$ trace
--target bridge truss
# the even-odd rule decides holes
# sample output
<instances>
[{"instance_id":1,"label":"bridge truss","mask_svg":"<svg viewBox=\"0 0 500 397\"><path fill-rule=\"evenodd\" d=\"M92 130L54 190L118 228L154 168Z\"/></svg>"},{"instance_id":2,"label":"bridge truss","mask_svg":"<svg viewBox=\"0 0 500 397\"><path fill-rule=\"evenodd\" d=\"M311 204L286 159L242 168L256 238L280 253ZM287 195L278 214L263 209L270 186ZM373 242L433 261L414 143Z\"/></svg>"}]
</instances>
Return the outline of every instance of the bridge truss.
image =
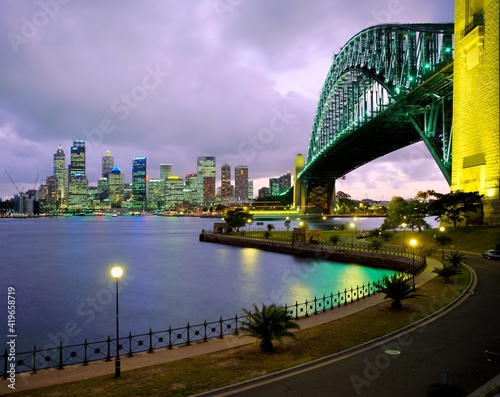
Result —
<instances>
[{"instance_id":1,"label":"bridge truss","mask_svg":"<svg viewBox=\"0 0 500 397\"><path fill-rule=\"evenodd\" d=\"M298 178L306 187L308 207L327 212L332 212L335 180L364 164L386 154L421 140L425 143L449 184L451 177L452 104L453 74L453 24L389 24L366 29L354 36L334 57L320 96L313 124L305 167Z\"/></svg>"}]
</instances>

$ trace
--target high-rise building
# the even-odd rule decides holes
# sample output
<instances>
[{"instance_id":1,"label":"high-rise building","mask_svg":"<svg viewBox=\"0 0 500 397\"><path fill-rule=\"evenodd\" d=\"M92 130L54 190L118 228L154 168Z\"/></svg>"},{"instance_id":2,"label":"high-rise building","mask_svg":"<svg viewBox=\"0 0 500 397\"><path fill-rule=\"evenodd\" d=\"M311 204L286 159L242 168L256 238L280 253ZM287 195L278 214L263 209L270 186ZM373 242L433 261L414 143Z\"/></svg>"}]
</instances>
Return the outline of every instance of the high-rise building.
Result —
<instances>
[{"instance_id":1,"label":"high-rise building","mask_svg":"<svg viewBox=\"0 0 500 397\"><path fill-rule=\"evenodd\" d=\"M231 169L230 165L226 163L222 165L221 170L221 192L220 190L221 201L228 201L230 196L231 196Z\"/></svg>"},{"instance_id":2,"label":"high-rise building","mask_svg":"<svg viewBox=\"0 0 500 397\"><path fill-rule=\"evenodd\" d=\"M133 208L141 209L145 209L147 204L147 164L146 157L133 158L132 169L132 204Z\"/></svg>"},{"instance_id":3,"label":"high-rise building","mask_svg":"<svg viewBox=\"0 0 500 397\"><path fill-rule=\"evenodd\" d=\"M235 166L235 196L238 201L244 201L248 200L248 167L245 165Z\"/></svg>"},{"instance_id":4,"label":"high-rise building","mask_svg":"<svg viewBox=\"0 0 500 397\"><path fill-rule=\"evenodd\" d=\"M65 158L65 154L63 149L60 144L57 151L53 156L53 174L56 179L56 190L55 192L56 196L55 198L57 207L59 208L66 204L68 184L68 175L66 167Z\"/></svg>"},{"instance_id":5,"label":"high-rise building","mask_svg":"<svg viewBox=\"0 0 500 397\"><path fill-rule=\"evenodd\" d=\"M119 167L115 165L108 175L109 191L109 198L110 204L112 208L120 207L124 198L124 176Z\"/></svg>"},{"instance_id":6,"label":"high-rise building","mask_svg":"<svg viewBox=\"0 0 500 397\"><path fill-rule=\"evenodd\" d=\"M205 205L209 205L213 203L215 199L216 187L216 158L213 156L202 156L197 158L197 174L199 179L199 183L203 188L203 202Z\"/></svg>"},{"instance_id":7,"label":"high-rise building","mask_svg":"<svg viewBox=\"0 0 500 397\"><path fill-rule=\"evenodd\" d=\"M279 195L279 178L270 178L269 181L269 192L271 196L275 196Z\"/></svg>"},{"instance_id":8,"label":"high-rise building","mask_svg":"<svg viewBox=\"0 0 500 397\"><path fill-rule=\"evenodd\" d=\"M159 209L164 207L165 201L165 182L160 179L148 179L148 208L155 209Z\"/></svg>"},{"instance_id":9,"label":"high-rise building","mask_svg":"<svg viewBox=\"0 0 500 397\"><path fill-rule=\"evenodd\" d=\"M85 141L81 140L74 140L71 149L69 172L69 185L68 204L68 208L73 209L82 209L87 208L87 197L88 181L86 175L86 160Z\"/></svg>"},{"instance_id":10,"label":"high-rise building","mask_svg":"<svg viewBox=\"0 0 500 397\"><path fill-rule=\"evenodd\" d=\"M291 174L290 170L287 174L280 177L279 178L279 192L280 194L284 193L290 189L291 187Z\"/></svg>"},{"instance_id":11,"label":"high-rise building","mask_svg":"<svg viewBox=\"0 0 500 397\"><path fill-rule=\"evenodd\" d=\"M46 204L46 208L50 210L54 210L57 209L57 200L58 196L57 187L57 178L54 174L54 176L50 176L46 178L46 184L45 182L46 192L45 200Z\"/></svg>"},{"instance_id":12,"label":"high-rise building","mask_svg":"<svg viewBox=\"0 0 500 397\"><path fill-rule=\"evenodd\" d=\"M165 182L165 190L166 194L165 199L165 208L171 208L169 209L178 208L183 205L184 197L184 181L177 176L169 176Z\"/></svg>"},{"instance_id":13,"label":"high-rise building","mask_svg":"<svg viewBox=\"0 0 500 397\"><path fill-rule=\"evenodd\" d=\"M254 179L250 178L248 180L248 200L253 200L254 196L253 190L254 190L253 180Z\"/></svg>"},{"instance_id":14,"label":"high-rise building","mask_svg":"<svg viewBox=\"0 0 500 397\"><path fill-rule=\"evenodd\" d=\"M168 164L164 163L160 165L160 178L163 182L164 181L169 177L172 175L172 164Z\"/></svg>"},{"instance_id":15,"label":"high-rise building","mask_svg":"<svg viewBox=\"0 0 500 397\"><path fill-rule=\"evenodd\" d=\"M197 174L192 173L190 174L186 174L185 181L184 196L184 200L189 202L194 206L199 206L203 204L202 192L199 186L199 182Z\"/></svg>"},{"instance_id":16,"label":"high-rise building","mask_svg":"<svg viewBox=\"0 0 500 397\"><path fill-rule=\"evenodd\" d=\"M104 156L102 158L102 177L106 177L107 178L109 173L110 173L114 166L114 158L115 157L111 156L109 149Z\"/></svg>"}]
</instances>

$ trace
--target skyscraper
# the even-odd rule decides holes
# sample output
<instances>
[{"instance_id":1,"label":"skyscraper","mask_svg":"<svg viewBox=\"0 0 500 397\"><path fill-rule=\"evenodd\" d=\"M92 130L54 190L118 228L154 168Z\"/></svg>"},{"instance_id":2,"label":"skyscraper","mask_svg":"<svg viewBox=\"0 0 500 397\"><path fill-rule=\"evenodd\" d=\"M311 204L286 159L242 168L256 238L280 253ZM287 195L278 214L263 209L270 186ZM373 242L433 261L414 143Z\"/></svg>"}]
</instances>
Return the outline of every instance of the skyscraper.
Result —
<instances>
[{"instance_id":1,"label":"skyscraper","mask_svg":"<svg viewBox=\"0 0 500 397\"><path fill-rule=\"evenodd\" d=\"M205 205L209 205L213 203L215 199L216 187L216 158L213 156L202 156L197 158L197 173L201 186L203 186L203 201Z\"/></svg>"},{"instance_id":2,"label":"skyscraper","mask_svg":"<svg viewBox=\"0 0 500 397\"><path fill-rule=\"evenodd\" d=\"M109 173L110 173L114 166L114 158L115 157L111 156L109 149L106 153L106 155L102 157L102 177L106 177L107 178Z\"/></svg>"},{"instance_id":3,"label":"skyscraper","mask_svg":"<svg viewBox=\"0 0 500 397\"><path fill-rule=\"evenodd\" d=\"M248 167L245 165L235 166L235 195L238 201L244 201L248 200Z\"/></svg>"},{"instance_id":4,"label":"skyscraper","mask_svg":"<svg viewBox=\"0 0 500 397\"><path fill-rule=\"evenodd\" d=\"M132 199L133 207L138 209L142 209L146 208L147 200L147 166L146 157L139 157L133 159L132 170L132 192L133 196Z\"/></svg>"},{"instance_id":5,"label":"skyscraper","mask_svg":"<svg viewBox=\"0 0 500 397\"><path fill-rule=\"evenodd\" d=\"M58 209L64 204L66 204L67 193L68 183L68 174L66 169L65 156L64 150L60 144L57 151L53 156L53 174L55 178L55 195L56 205Z\"/></svg>"},{"instance_id":6,"label":"skyscraper","mask_svg":"<svg viewBox=\"0 0 500 397\"><path fill-rule=\"evenodd\" d=\"M231 169L230 165L226 164L223 164L221 168L221 201L228 201L230 196L231 196Z\"/></svg>"},{"instance_id":7,"label":"skyscraper","mask_svg":"<svg viewBox=\"0 0 500 397\"><path fill-rule=\"evenodd\" d=\"M290 171L285 175L281 176L279 179L279 192L280 194L284 193L290 189L291 187L291 173Z\"/></svg>"},{"instance_id":8,"label":"skyscraper","mask_svg":"<svg viewBox=\"0 0 500 397\"><path fill-rule=\"evenodd\" d=\"M87 207L87 195L88 181L86 175L86 166L85 145L85 141L81 140L74 140L71 149L69 172L69 183L68 208L73 209L83 209Z\"/></svg>"},{"instance_id":9,"label":"skyscraper","mask_svg":"<svg viewBox=\"0 0 500 397\"><path fill-rule=\"evenodd\" d=\"M254 189L253 181L252 177L251 179L250 177L248 180L248 200L253 200L254 196L253 187Z\"/></svg>"},{"instance_id":10,"label":"skyscraper","mask_svg":"<svg viewBox=\"0 0 500 397\"><path fill-rule=\"evenodd\" d=\"M172 164L168 164L164 163L160 165L160 178L163 182L164 181L169 177L172 175Z\"/></svg>"},{"instance_id":11,"label":"skyscraper","mask_svg":"<svg viewBox=\"0 0 500 397\"><path fill-rule=\"evenodd\" d=\"M109 191L109 198L110 204L112 208L120 207L124 198L124 176L119 167L115 165L108 175Z\"/></svg>"}]
</instances>

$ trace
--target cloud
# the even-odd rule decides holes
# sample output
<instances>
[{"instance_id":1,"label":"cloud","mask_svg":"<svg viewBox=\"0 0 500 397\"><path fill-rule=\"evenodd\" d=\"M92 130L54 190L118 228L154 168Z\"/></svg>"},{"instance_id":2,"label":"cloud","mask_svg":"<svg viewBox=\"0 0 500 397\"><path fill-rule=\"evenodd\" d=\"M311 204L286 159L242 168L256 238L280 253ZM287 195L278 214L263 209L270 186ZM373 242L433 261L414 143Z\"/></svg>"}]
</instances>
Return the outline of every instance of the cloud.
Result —
<instances>
[{"instance_id":1,"label":"cloud","mask_svg":"<svg viewBox=\"0 0 500 397\"><path fill-rule=\"evenodd\" d=\"M196 173L196 156L216 155L218 168L224 163L249 165L249 176L262 182L292 170L296 153L306 154L317 101L332 57L351 36L372 22L397 21L445 21L453 18L453 0L443 2L400 0L357 1L356 6L337 0L322 0L306 3L301 0L243 0L129 1L110 0L104 3L94 0L79 2L65 0L9 1L0 2L0 51L3 55L0 65L0 167L6 170L21 184L29 185L38 172L41 180L52 174L52 156L60 143L68 154L73 139L86 139L88 148L87 170L91 183L96 183L100 173L100 158L110 149L129 182L132 157L147 156L150 177L159 176L159 163L172 163L175 174ZM15 190L4 174L0 179L0 197L14 194ZM281 125L275 121L277 112L294 115ZM412 178L428 178L420 168L413 171ZM161 80L150 77L153 69ZM390 156L388 163L400 160Z\"/></svg>"}]
</instances>

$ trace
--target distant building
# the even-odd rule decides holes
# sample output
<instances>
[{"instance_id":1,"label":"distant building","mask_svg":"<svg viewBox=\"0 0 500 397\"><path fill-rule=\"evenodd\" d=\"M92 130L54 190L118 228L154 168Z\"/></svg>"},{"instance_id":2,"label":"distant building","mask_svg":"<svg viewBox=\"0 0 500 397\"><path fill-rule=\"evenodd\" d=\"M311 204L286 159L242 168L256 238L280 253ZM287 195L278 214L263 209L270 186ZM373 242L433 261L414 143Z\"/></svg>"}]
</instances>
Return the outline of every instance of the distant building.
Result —
<instances>
[{"instance_id":1,"label":"distant building","mask_svg":"<svg viewBox=\"0 0 500 397\"><path fill-rule=\"evenodd\" d=\"M58 207L58 193L57 188L58 186L57 181L57 177L54 175L46 178L45 186L46 190L45 201L47 210L56 210Z\"/></svg>"},{"instance_id":2,"label":"distant building","mask_svg":"<svg viewBox=\"0 0 500 397\"><path fill-rule=\"evenodd\" d=\"M176 176L169 176L165 182L165 209L175 209L182 206L184 199L184 183L183 179Z\"/></svg>"},{"instance_id":3,"label":"distant building","mask_svg":"<svg viewBox=\"0 0 500 397\"><path fill-rule=\"evenodd\" d=\"M125 197L125 191L124 176L119 167L115 165L108 175L109 193L109 201L112 208L120 208Z\"/></svg>"},{"instance_id":4,"label":"distant building","mask_svg":"<svg viewBox=\"0 0 500 397\"><path fill-rule=\"evenodd\" d=\"M279 178L279 192L280 194L284 193L290 189L291 187L291 174L290 170L287 174L280 177Z\"/></svg>"},{"instance_id":5,"label":"distant building","mask_svg":"<svg viewBox=\"0 0 500 397\"><path fill-rule=\"evenodd\" d=\"M235 196L238 201L248 201L248 167L245 165L235 166Z\"/></svg>"},{"instance_id":6,"label":"distant building","mask_svg":"<svg viewBox=\"0 0 500 397\"><path fill-rule=\"evenodd\" d=\"M172 164L162 163L164 164L160 164L160 178L163 182L169 177L172 175Z\"/></svg>"},{"instance_id":7,"label":"distant building","mask_svg":"<svg viewBox=\"0 0 500 397\"><path fill-rule=\"evenodd\" d=\"M165 182L160 179L148 179L148 208L153 209L160 209L164 207L165 203Z\"/></svg>"},{"instance_id":8,"label":"distant building","mask_svg":"<svg viewBox=\"0 0 500 397\"><path fill-rule=\"evenodd\" d=\"M197 173L200 185L203 186L203 205L209 205L213 203L215 199L216 187L216 158L213 156L202 156L197 158Z\"/></svg>"},{"instance_id":9,"label":"distant building","mask_svg":"<svg viewBox=\"0 0 500 397\"><path fill-rule=\"evenodd\" d=\"M67 204L68 178L68 173L66 168L65 155L64 151L60 144L56 152L53 156L53 174L56 179L56 189L55 193L56 195L55 199L57 208Z\"/></svg>"},{"instance_id":10,"label":"distant building","mask_svg":"<svg viewBox=\"0 0 500 397\"><path fill-rule=\"evenodd\" d=\"M146 157L139 157L133 159L132 168L132 208L141 209L145 209L147 202L147 161Z\"/></svg>"},{"instance_id":11,"label":"distant building","mask_svg":"<svg viewBox=\"0 0 500 397\"><path fill-rule=\"evenodd\" d=\"M199 184L199 180L197 174L192 173L190 174L186 174L185 181L184 196L184 200L189 202L193 206L200 206L203 204L202 191Z\"/></svg>"},{"instance_id":12,"label":"distant building","mask_svg":"<svg viewBox=\"0 0 500 397\"><path fill-rule=\"evenodd\" d=\"M253 190L254 190L253 180L254 179L250 178L248 180L248 200L253 200L254 198L254 194Z\"/></svg>"},{"instance_id":13,"label":"distant building","mask_svg":"<svg viewBox=\"0 0 500 397\"><path fill-rule=\"evenodd\" d=\"M221 170L221 186L220 193L221 201L228 201L230 200L231 192L231 169L230 165L226 163L222 165Z\"/></svg>"},{"instance_id":14,"label":"distant building","mask_svg":"<svg viewBox=\"0 0 500 397\"><path fill-rule=\"evenodd\" d=\"M114 158L111 154L109 150L106 153L106 155L102 157L102 177L103 177L107 178L109 173L110 173L114 166Z\"/></svg>"},{"instance_id":15,"label":"distant building","mask_svg":"<svg viewBox=\"0 0 500 397\"><path fill-rule=\"evenodd\" d=\"M268 187L262 187L262 188L258 190L258 197L261 198L262 198L270 196L270 192Z\"/></svg>"},{"instance_id":16,"label":"distant building","mask_svg":"<svg viewBox=\"0 0 500 397\"><path fill-rule=\"evenodd\" d=\"M279 178L270 178L269 181L269 193L271 196L275 196L279 195L280 191L279 186Z\"/></svg>"},{"instance_id":17,"label":"distant building","mask_svg":"<svg viewBox=\"0 0 500 397\"><path fill-rule=\"evenodd\" d=\"M82 209L87 208L87 196L88 182L86 174L86 158L85 141L81 140L74 140L71 149L69 172L69 183L68 206L69 209Z\"/></svg>"}]
</instances>

